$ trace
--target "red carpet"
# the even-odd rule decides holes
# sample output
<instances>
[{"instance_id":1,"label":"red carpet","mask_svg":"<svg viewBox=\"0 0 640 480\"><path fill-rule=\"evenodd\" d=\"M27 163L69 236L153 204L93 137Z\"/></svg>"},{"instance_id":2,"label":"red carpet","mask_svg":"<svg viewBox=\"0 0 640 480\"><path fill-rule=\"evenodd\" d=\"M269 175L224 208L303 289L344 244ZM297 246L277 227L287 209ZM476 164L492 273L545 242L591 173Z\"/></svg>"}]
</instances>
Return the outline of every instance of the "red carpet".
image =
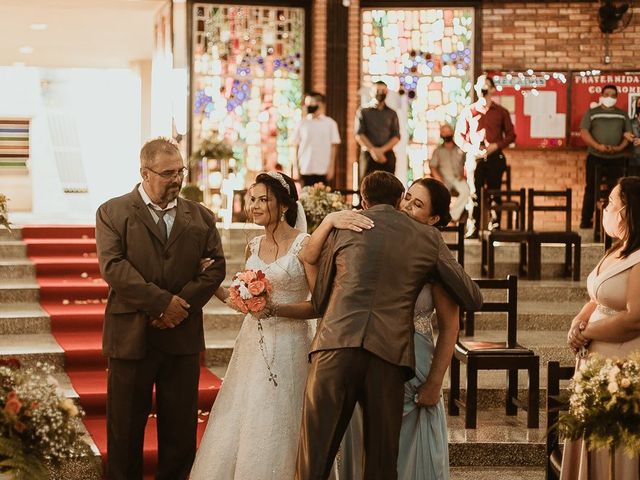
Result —
<instances>
[{"instance_id":1,"label":"red carpet","mask_svg":"<svg viewBox=\"0 0 640 480\"><path fill-rule=\"evenodd\" d=\"M96 255L95 232L94 226L42 226L23 226L22 233L28 255L35 265L37 280L40 286L40 303L50 316L52 333L65 352L65 369L79 395L79 400L87 415L84 422L104 460L106 456L106 360L101 353L101 335L108 287L100 277ZM199 393L199 407L204 413L209 411L220 386L220 379L206 369L201 368ZM145 474L151 478L157 462L157 441L154 415L148 423L144 446ZM198 441L204 430L207 415L203 414L200 419Z\"/></svg>"}]
</instances>

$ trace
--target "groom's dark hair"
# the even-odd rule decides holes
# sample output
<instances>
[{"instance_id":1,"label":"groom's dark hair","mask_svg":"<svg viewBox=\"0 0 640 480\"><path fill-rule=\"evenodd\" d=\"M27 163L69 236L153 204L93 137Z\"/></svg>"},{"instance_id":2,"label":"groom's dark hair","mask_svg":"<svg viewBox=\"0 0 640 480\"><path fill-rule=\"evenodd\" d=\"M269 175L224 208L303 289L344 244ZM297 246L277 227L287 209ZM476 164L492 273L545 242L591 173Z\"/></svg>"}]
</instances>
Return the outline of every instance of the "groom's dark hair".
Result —
<instances>
[{"instance_id":1,"label":"groom's dark hair","mask_svg":"<svg viewBox=\"0 0 640 480\"><path fill-rule=\"evenodd\" d=\"M404 187L400 180L391 173L383 171L376 171L365 176L361 183L361 194L363 199L369 207L380 204L388 204L396 208L404 192Z\"/></svg>"}]
</instances>

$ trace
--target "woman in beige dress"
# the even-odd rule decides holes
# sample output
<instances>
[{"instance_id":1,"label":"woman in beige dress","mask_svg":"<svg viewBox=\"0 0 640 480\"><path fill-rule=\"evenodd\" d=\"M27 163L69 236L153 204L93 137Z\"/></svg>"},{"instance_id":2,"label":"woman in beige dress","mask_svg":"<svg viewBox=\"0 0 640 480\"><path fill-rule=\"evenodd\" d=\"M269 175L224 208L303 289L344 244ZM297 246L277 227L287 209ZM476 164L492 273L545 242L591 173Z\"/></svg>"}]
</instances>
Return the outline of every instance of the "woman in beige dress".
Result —
<instances>
[{"instance_id":1,"label":"woman in beige dress","mask_svg":"<svg viewBox=\"0 0 640 480\"><path fill-rule=\"evenodd\" d=\"M606 357L623 357L640 348L640 177L624 177L611 192L608 204L603 214L603 226L608 235L618 241L605 255L588 277L587 284L590 299L573 321L568 334L568 343L576 353L585 346L588 353L596 352ZM587 470L587 451L583 442L579 440L565 442L561 474L561 480L603 480L608 478L609 450L599 450L591 453L591 476ZM628 457L621 447L616 454L616 480L636 480L640 478L639 461L638 456Z\"/></svg>"}]
</instances>

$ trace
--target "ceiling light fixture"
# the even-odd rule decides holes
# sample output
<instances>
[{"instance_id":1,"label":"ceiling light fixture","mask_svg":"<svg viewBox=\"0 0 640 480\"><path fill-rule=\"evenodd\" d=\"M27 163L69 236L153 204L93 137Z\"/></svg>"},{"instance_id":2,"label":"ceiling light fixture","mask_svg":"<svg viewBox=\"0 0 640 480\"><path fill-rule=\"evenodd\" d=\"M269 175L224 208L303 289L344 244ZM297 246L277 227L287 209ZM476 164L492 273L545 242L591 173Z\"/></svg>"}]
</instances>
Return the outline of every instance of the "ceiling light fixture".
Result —
<instances>
[{"instance_id":1,"label":"ceiling light fixture","mask_svg":"<svg viewBox=\"0 0 640 480\"><path fill-rule=\"evenodd\" d=\"M37 31L41 31L46 30L48 29L48 25L44 23L32 23L30 26L31 29Z\"/></svg>"},{"instance_id":2,"label":"ceiling light fixture","mask_svg":"<svg viewBox=\"0 0 640 480\"><path fill-rule=\"evenodd\" d=\"M32 54L33 52L33 48L29 46L23 46L19 48L19 52L22 54Z\"/></svg>"}]
</instances>

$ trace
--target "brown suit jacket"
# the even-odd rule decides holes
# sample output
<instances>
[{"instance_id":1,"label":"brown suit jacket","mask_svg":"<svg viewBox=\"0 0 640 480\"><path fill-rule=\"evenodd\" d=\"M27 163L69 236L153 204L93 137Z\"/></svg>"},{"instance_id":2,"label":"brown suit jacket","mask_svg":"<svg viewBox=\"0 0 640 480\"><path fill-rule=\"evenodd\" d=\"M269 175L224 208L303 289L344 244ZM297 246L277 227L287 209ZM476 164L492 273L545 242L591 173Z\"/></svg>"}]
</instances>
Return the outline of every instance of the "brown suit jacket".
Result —
<instances>
[{"instance_id":1,"label":"brown suit jacket","mask_svg":"<svg viewBox=\"0 0 640 480\"><path fill-rule=\"evenodd\" d=\"M439 281L464 309L477 310L482 306L482 295L478 287L453 257L437 229L417 222L389 205L376 205L363 213L375 221L375 228L359 233L348 230L333 231L324 247L312 300L316 310L323 315L313 342L311 352L334 349L361 347L389 362L406 368L409 379L414 375L415 360L413 338L414 330L413 313L418 294L427 281Z\"/></svg>"},{"instance_id":2,"label":"brown suit jacket","mask_svg":"<svg viewBox=\"0 0 640 480\"><path fill-rule=\"evenodd\" d=\"M212 212L195 202L179 198L174 223L166 243L162 241L156 224L136 187L131 193L110 200L99 207L96 216L96 239L101 274L110 287L103 330L103 353L109 357L125 359L139 359L145 356L147 346L152 345L168 354L192 354L205 350L202 309L225 278L225 261L220 238ZM150 319L159 317L166 308L175 293L190 304L189 316L175 328L161 330L150 326ZM200 260L206 257L213 258L214 264L200 273Z\"/></svg>"}]
</instances>

